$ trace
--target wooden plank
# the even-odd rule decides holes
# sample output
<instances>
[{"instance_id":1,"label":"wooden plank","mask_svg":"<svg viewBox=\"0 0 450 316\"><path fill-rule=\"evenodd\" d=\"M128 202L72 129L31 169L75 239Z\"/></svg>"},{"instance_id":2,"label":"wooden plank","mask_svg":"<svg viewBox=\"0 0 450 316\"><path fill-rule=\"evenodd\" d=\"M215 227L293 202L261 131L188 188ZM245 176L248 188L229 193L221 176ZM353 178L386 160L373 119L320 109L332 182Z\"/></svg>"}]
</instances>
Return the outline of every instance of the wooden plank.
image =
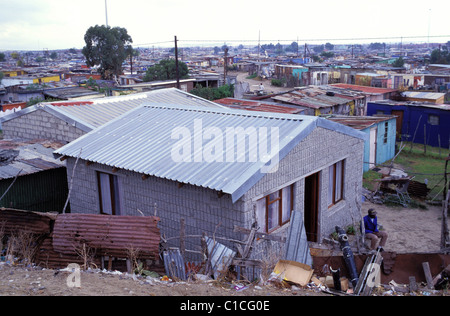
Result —
<instances>
[{"instance_id":1,"label":"wooden plank","mask_svg":"<svg viewBox=\"0 0 450 316\"><path fill-rule=\"evenodd\" d=\"M186 219L182 218L180 220L180 250L181 254L185 259L185 254L186 250L185 245L185 220Z\"/></svg>"},{"instance_id":2,"label":"wooden plank","mask_svg":"<svg viewBox=\"0 0 450 316\"><path fill-rule=\"evenodd\" d=\"M418 286L416 282L416 280L414 276L410 276L409 278L410 292L413 292L418 290Z\"/></svg>"},{"instance_id":3,"label":"wooden plank","mask_svg":"<svg viewBox=\"0 0 450 316\"><path fill-rule=\"evenodd\" d=\"M281 242L285 242L286 240L286 238L280 236L272 235L267 234L259 232L256 232L255 234L256 238L268 240ZM244 233L245 234L249 234L251 231L251 229L244 228L242 227L234 226L234 232Z\"/></svg>"},{"instance_id":4,"label":"wooden plank","mask_svg":"<svg viewBox=\"0 0 450 316\"><path fill-rule=\"evenodd\" d=\"M246 244L241 257L245 259L249 254L254 241L256 232L256 228L252 228L247 241L247 244Z\"/></svg>"},{"instance_id":5,"label":"wooden plank","mask_svg":"<svg viewBox=\"0 0 450 316\"><path fill-rule=\"evenodd\" d=\"M431 274L430 267L428 262L423 262L422 264L426 280L427 284L427 288L430 289L434 289L433 283L433 279Z\"/></svg>"},{"instance_id":6,"label":"wooden plank","mask_svg":"<svg viewBox=\"0 0 450 316\"><path fill-rule=\"evenodd\" d=\"M355 288L355 294L358 295L361 293L364 287L365 283L365 279L367 278L368 274L369 265L371 264L372 260L372 256L371 256L366 259L366 260L362 270L361 271L358 281L358 282Z\"/></svg>"}]
</instances>

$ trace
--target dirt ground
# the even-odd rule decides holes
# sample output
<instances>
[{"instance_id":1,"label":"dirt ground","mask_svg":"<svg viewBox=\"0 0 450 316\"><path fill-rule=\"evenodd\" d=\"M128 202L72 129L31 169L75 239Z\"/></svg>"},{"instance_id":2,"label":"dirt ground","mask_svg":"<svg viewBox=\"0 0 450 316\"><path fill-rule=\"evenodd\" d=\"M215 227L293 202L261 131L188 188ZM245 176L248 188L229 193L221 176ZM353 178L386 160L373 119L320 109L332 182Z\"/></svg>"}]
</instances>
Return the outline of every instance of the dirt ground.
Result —
<instances>
[{"instance_id":1,"label":"dirt ground","mask_svg":"<svg viewBox=\"0 0 450 316\"><path fill-rule=\"evenodd\" d=\"M163 281L159 278L148 278L133 276L126 273L116 274L104 271L81 271L79 278L81 287L68 286L67 279L72 286L74 279L72 271L32 268L27 268L0 263L0 296L190 296L194 297L205 296L313 296L326 295L314 289L306 289L293 286L289 288L281 288L271 285L257 286L253 285L249 286L235 282L220 282L212 280L206 281L200 280L183 282Z\"/></svg>"},{"instance_id":2,"label":"dirt ground","mask_svg":"<svg viewBox=\"0 0 450 316\"><path fill-rule=\"evenodd\" d=\"M152 278L134 277L125 273L113 273L105 271L80 271L80 287L69 287L67 283L68 279L73 281L71 271L34 268L26 268L19 265L14 267L1 261L0 266L0 296L312 296L327 295L314 288L309 289L294 287L283 289L273 285L253 285L243 289L238 288L243 285L236 282L219 282L211 280L207 281L197 280L198 281L181 282L163 281L159 278ZM385 249L399 253L416 252L427 252L439 250L441 226L442 208L438 206L428 206L427 210L416 208L390 207L364 202L362 206L363 216L369 208L374 208L378 211L379 223L382 224L389 237Z\"/></svg>"},{"instance_id":3,"label":"dirt ground","mask_svg":"<svg viewBox=\"0 0 450 316\"><path fill-rule=\"evenodd\" d=\"M383 230L387 232L388 238L385 250L400 253L414 253L439 251L440 247L442 210L442 206L434 206L426 205L427 209L415 208L405 208L401 206L395 207L391 207L384 205L373 204L367 201L362 206L362 210L363 216L367 215L367 210L372 207L377 211L378 223L383 226Z\"/></svg>"}]
</instances>

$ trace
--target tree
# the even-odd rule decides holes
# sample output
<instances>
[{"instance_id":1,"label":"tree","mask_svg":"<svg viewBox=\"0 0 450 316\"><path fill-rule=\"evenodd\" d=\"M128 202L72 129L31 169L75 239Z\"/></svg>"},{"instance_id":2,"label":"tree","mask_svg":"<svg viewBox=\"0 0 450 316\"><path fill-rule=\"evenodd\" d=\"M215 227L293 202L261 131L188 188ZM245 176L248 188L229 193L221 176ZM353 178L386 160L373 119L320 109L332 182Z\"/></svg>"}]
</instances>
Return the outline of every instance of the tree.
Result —
<instances>
[{"instance_id":1,"label":"tree","mask_svg":"<svg viewBox=\"0 0 450 316\"><path fill-rule=\"evenodd\" d=\"M202 87L199 83L195 88L190 91L190 93L211 101L215 100L234 96L234 86L232 85L222 85L220 88Z\"/></svg>"},{"instance_id":2,"label":"tree","mask_svg":"<svg viewBox=\"0 0 450 316\"><path fill-rule=\"evenodd\" d=\"M313 51L316 53L320 53L324 50L325 46L323 45L324 44L320 45L313 47Z\"/></svg>"},{"instance_id":3,"label":"tree","mask_svg":"<svg viewBox=\"0 0 450 316\"><path fill-rule=\"evenodd\" d=\"M12 52L11 55L12 58L16 60L18 60L20 58L20 54L17 52Z\"/></svg>"},{"instance_id":4,"label":"tree","mask_svg":"<svg viewBox=\"0 0 450 316\"><path fill-rule=\"evenodd\" d=\"M403 67L405 62L404 63L404 59L401 57L399 57L399 58L395 60L392 64L393 67Z\"/></svg>"},{"instance_id":5,"label":"tree","mask_svg":"<svg viewBox=\"0 0 450 316\"><path fill-rule=\"evenodd\" d=\"M450 64L450 54L448 49L447 46L443 46L442 49L434 49L431 54L430 59L430 63L433 64Z\"/></svg>"},{"instance_id":6,"label":"tree","mask_svg":"<svg viewBox=\"0 0 450 316\"><path fill-rule=\"evenodd\" d=\"M334 55L334 52L326 51L324 51L319 55L325 58L330 58L334 57L335 53Z\"/></svg>"},{"instance_id":7,"label":"tree","mask_svg":"<svg viewBox=\"0 0 450 316\"><path fill-rule=\"evenodd\" d=\"M144 76L143 80L147 82L149 81L166 80L176 79L176 65L175 60L168 59L164 59L157 64L149 68ZM182 79L188 78L188 68L186 64L182 62L178 62L179 77Z\"/></svg>"},{"instance_id":8,"label":"tree","mask_svg":"<svg viewBox=\"0 0 450 316\"><path fill-rule=\"evenodd\" d=\"M5 54L4 53L0 53L0 62L2 62L6 61L5 56Z\"/></svg>"},{"instance_id":9,"label":"tree","mask_svg":"<svg viewBox=\"0 0 450 316\"><path fill-rule=\"evenodd\" d=\"M325 44L325 49L329 50L333 50L334 49L334 45L328 42Z\"/></svg>"},{"instance_id":10,"label":"tree","mask_svg":"<svg viewBox=\"0 0 450 316\"><path fill-rule=\"evenodd\" d=\"M298 52L298 43L296 42L292 42L286 49L286 51L290 52L294 52L294 53Z\"/></svg>"},{"instance_id":11,"label":"tree","mask_svg":"<svg viewBox=\"0 0 450 316\"><path fill-rule=\"evenodd\" d=\"M372 50L380 50L384 48L385 43L382 43L377 42L369 44L368 48Z\"/></svg>"},{"instance_id":12,"label":"tree","mask_svg":"<svg viewBox=\"0 0 450 316\"><path fill-rule=\"evenodd\" d=\"M117 76L122 74L122 64L129 55L132 39L125 28L95 25L95 26L89 28L85 34L84 38L86 45L82 50L83 55L85 56L87 65L91 67L99 65L98 66L103 79L112 79L115 74Z\"/></svg>"}]
</instances>

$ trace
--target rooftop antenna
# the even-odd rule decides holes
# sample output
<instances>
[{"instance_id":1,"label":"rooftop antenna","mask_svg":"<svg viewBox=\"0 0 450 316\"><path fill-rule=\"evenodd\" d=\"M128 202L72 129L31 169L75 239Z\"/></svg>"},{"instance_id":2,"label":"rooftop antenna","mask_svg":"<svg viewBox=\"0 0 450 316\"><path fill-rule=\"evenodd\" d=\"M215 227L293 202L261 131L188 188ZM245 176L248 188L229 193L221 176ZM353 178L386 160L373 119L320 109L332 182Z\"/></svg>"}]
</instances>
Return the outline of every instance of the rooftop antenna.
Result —
<instances>
[{"instance_id":1,"label":"rooftop antenna","mask_svg":"<svg viewBox=\"0 0 450 316\"><path fill-rule=\"evenodd\" d=\"M105 0L105 8L106 22L106 27L108 27L108 21L107 6L107 0Z\"/></svg>"}]
</instances>

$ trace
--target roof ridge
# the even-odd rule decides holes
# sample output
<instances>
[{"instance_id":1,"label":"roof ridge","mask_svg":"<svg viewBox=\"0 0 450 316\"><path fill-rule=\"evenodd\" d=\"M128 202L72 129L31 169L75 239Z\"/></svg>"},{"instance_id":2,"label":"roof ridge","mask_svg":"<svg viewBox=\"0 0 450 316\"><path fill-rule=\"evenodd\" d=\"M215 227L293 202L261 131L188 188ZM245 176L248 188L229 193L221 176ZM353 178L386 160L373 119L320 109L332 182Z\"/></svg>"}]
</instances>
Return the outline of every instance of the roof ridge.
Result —
<instances>
[{"instance_id":1,"label":"roof ridge","mask_svg":"<svg viewBox=\"0 0 450 316\"><path fill-rule=\"evenodd\" d=\"M314 119L314 117L304 115L283 113L255 111L251 111L238 109L224 108L215 108L197 107L171 104L155 103L148 103L143 105L145 107L152 108L167 109L183 111L198 112L217 114L234 115L246 117L257 117L271 119L281 119L297 121L305 121L305 118Z\"/></svg>"}]
</instances>

